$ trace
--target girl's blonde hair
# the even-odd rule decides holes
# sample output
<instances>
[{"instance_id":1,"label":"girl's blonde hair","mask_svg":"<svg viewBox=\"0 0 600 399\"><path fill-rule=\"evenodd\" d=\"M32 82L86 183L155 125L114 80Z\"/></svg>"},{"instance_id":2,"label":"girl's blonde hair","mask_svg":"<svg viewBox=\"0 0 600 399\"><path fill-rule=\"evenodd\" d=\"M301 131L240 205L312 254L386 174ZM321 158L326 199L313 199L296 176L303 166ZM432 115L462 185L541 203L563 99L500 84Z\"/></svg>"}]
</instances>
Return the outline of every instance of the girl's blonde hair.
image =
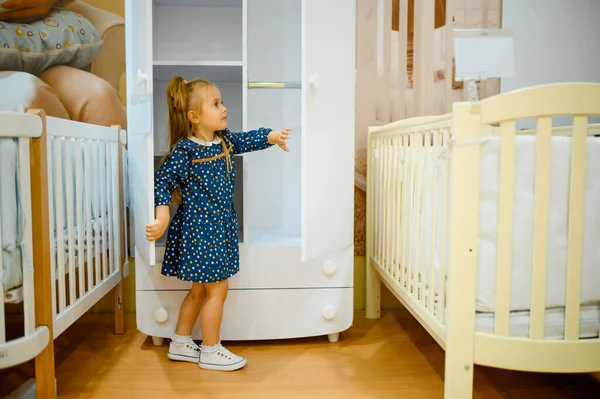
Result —
<instances>
[{"instance_id":1,"label":"girl's blonde hair","mask_svg":"<svg viewBox=\"0 0 600 399\"><path fill-rule=\"evenodd\" d=\"M193 135L194 131L194 127L187 114L191 110L196 110L200 116L204 100L204 93L209 86L216 86L213 82L200 78L188 81L180 76L174 76L169 80L166 91L166 97L168 113L169 155L176 146L179 141ZM222 146L225 155L228 173L231 169L231 162L229 154L229 149L224 136L219 132L215 132L221 139ZM178 187L173 194L173 204L180 204L182 196L180 188ZM166 156L161 163L166 159Z\"/></svg>"}]
</instances>

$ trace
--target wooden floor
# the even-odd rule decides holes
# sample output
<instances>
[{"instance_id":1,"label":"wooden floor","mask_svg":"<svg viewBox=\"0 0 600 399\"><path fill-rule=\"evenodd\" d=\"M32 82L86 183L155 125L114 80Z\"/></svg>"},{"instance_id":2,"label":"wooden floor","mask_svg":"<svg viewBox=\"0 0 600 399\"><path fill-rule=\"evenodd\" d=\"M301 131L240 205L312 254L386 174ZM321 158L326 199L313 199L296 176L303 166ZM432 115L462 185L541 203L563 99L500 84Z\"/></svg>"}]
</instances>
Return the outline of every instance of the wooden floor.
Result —
<instances>
[{"instance_id":1,"label":"wooden floor","mask_svg":"<svg viewBox=\"0 0 600 399\"><path fill-rule=\"evenodd\" d=\"M341 337L338 343L330 344L325 337L257 343L230 343L228 347L249 359L246 368L237 372L225 373L201 370L195 364L170 362L166 356L167 344L156 348L144 334L135 330L135 315L128 315L128 329L125 337L112 334L112 314L88 314L56 339L57 378L59 398L163 398L186 397L235 398L389 398L443 398L443 372L444 352L407 311L387 312L381 320L366 320L363 313L357 313L354 326ZM475 374L474 397L481 399L512 398L556 399L561 398L600 399L600 383L590 375L548 375L512 372L476 367ZM0 372L0 398L4 396L33 376L33 363Z\"/></svg>"}]
</instances>

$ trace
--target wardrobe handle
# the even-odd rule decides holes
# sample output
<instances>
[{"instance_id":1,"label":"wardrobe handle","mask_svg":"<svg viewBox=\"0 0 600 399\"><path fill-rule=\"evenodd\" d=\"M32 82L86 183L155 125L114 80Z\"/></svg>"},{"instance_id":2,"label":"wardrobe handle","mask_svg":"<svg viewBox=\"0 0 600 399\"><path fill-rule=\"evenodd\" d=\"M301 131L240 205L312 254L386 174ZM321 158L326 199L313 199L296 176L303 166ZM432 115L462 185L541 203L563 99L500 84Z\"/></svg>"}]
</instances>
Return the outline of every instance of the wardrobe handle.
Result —
<instances>
[{"instance_id":1,"label":"wardrobe handle","mask_svg":"<svg viewBox=\"0 0 600 399\"><path fill-rule=\"evenodd\" d=\"M143 84L147 84L148 79L148 75L143 73L142 72L142 71L138 69L137 74L137 80L138 86L141 86Z\"/></svg>"},{"instance_id":2,"label":"wardrobe handle","mask_svg":"<svg viewBox=\"0 0 600 399\"><path fill-rule=\"evenodd\" d=\"M317 72L315 72L309 80L309 83L311 90L315 91L319 89L320 85L319 77Z\"/></svg>"}]
</instances>

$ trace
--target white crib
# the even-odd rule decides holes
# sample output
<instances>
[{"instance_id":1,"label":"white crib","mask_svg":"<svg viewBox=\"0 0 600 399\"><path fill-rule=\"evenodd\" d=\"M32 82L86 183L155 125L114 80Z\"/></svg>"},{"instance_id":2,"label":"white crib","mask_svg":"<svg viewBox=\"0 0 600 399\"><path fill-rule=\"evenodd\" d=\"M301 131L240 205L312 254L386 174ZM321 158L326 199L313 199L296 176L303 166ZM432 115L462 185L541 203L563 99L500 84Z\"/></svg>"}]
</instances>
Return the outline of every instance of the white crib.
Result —
<instances>
[{"instance_id":1,"label":"white crib","mask_svg":"<svg viewBox=\"0 0 600 399\"><path fill-rule=\"evenodd\" d=\"M8 368L36 358L35 388L30 382L20 389L36 389L37 397L55 397L54 340L80 317L115 287L115 333L124 334L124 309L121 283L128 273L127 242L125 238L127 230L125 195L126 132L118 126L104 127L44 116L43 111L32 110L26 113L0 112L0 184L2 188L0 200L0 217L2 252L0 259L0 369ZM7 320L15 315L6 315L5 303L23 304L24 334L7 341Z\"/></svg>"},{"instance_id":2,"label":"white crib","mask_svg":"<svg viewBox=\"0 0 600 399\"><path fill-rule=\"evenodd\" d=\"M600 370L600 340L598 336L600 317L600 216L600 137L600 125L588 124L588 117L600 115L600 83L566 83L540 86L494 96L477 103L454 103L452 114L408 119L369 129L367 197L367 317L379 317L380 281L384 283L446 351L445 398L471 398L474 364L517 370L544 372L591 372ZM536 130L516 131L516 120L536 118ZM573 126L553 128L552 117L573 115Z\"/></svg>"}]
</instances>

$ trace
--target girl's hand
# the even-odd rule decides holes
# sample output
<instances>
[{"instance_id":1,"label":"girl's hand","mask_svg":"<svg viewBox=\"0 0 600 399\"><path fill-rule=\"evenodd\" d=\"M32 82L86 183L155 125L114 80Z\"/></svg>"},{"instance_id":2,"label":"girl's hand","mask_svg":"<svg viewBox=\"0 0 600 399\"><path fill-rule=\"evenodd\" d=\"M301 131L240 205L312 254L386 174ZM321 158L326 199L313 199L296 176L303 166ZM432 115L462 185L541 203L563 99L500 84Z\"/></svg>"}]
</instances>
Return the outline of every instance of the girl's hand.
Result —
<instances>
[{"instance_id":1,"label":"girl's hand","mask_svg":"<svg viewBox=\"0 0 600 399\"><path fill-rule=\"evenodd\" d=\"M146 226L146 237L148 241L155 241L163 235L167 228L169 223L168 218L167 220L158 218Z\"/></svg>"},{"instance_id":2,"label":"girl's hand","mask_svg":"<svg viewBox=\"0 0 600 399\"><path fill-rule=\"evenodd\" d=\"M286 144L289 139L291 128L285 128L284 131L271 131L268 136L268 140L270 144L276 144L282 149L287 152L290 152Z\"/></svg>"}]
</instances>

